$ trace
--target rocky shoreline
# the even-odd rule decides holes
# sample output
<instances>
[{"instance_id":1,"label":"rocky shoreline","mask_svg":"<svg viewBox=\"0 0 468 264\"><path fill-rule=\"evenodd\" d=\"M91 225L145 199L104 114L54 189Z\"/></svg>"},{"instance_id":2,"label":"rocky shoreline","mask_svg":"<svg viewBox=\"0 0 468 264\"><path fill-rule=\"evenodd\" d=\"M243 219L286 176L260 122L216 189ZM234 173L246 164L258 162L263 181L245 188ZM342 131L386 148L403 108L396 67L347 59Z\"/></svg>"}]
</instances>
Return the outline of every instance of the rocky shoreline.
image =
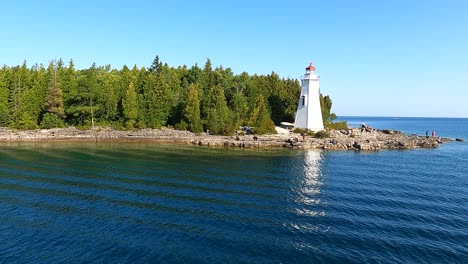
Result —
<instances>
[{"instance_id":1,"label":"rocky shoreline","mask_svg":"<svg viewBox=\"0 0 468 264\"><path fill-rule=\"evenodd\" d=\"M104 142L108 141L135 142L153 142L177 144L185 144L212 147L245 148L291 148L310 149L374 151L384 149L437 148L440 144L454 140L445 138L437 138L409 135L393 130L382 130L362 131L356 128L337 131L330 131L330 137L321 139L308 136L303 137L296 133L255 136L251 135L239 136L216 136L203 134L197 134L187 131L182 131L165 128L161 129L146 129L131 131L120 131L109 128L99 129L79 130L73 127L68 128L33 130L17 130L6 128L0 128L0 142L40 142L63 141L89 141Z\"/></svg>"}]
</instances>

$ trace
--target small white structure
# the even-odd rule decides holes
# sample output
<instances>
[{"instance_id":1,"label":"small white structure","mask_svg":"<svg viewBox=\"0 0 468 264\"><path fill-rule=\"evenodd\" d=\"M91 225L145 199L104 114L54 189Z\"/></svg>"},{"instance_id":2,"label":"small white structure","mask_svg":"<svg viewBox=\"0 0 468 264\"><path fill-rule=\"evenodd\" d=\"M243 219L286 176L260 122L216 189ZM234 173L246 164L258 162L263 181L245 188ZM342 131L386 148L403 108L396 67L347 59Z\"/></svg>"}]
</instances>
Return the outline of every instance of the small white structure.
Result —
<instances>
[{"instance_id":1,"label":"small white structure","mask_svg":"<svg viewBox=\"0 0 468 264\"><path fill-rule=\"evenodd\" d=\"M324 129L321 110L320 101L320 95L319 84L320 78L315 72L315 68L310 62L310 66L306 67L306 72L302 79L302 87L295 119L294 128L303 128L308 129L314 131L319 131Z\"/></svg>"}]
</instances>

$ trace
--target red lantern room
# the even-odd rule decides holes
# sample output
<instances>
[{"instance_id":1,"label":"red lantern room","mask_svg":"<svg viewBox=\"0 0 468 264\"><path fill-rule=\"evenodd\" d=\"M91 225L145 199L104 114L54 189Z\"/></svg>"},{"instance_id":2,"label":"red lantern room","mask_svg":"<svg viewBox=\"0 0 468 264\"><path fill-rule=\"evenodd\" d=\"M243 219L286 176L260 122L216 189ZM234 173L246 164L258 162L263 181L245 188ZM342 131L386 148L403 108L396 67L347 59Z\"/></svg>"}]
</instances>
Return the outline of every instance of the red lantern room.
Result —
<instances>
[{"instance_id":1,"label":"red lantern room","mask_svg":"<svg viewBox=\"0 0 468 264\"><path fill-rule=\"evenodd\" d=\"M308 67L306 67L306 74L312 72L313 70L314 72L316 68L311 64L313 64L311 61Z\"/></svg>"}]
</instances>

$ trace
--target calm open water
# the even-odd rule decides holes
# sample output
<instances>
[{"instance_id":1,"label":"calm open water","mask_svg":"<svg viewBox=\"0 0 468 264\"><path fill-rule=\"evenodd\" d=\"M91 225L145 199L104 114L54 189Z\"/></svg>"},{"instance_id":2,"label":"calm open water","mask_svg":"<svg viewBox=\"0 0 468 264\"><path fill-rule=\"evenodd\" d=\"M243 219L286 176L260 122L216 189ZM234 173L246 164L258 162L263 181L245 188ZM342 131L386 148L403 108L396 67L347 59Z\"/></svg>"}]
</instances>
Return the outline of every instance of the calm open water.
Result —
<instances>
[{"instance_id":1,"label":"calm open water","mask_svg":"<svg viewBox=\"0 0 468 264\"><path fill-rule=\"evenodd\" d=\"M438 149L368 152L340 151L246 151L136 143L0 143L0 262L41 263L71 262L126 263L302 263L335 262L398 263L468 263L468 143L445 143ZM363 121L377 128L380 121L390 128L400 129L407 124L406 120L381 118ZM442 136L447 125L430 118L425 128L412 127L422 134L428 129L437 129ZM461 128L462 133L447 136L468 138L468 119L454 122L453 130Z\"/></svg>"}]
</instances>

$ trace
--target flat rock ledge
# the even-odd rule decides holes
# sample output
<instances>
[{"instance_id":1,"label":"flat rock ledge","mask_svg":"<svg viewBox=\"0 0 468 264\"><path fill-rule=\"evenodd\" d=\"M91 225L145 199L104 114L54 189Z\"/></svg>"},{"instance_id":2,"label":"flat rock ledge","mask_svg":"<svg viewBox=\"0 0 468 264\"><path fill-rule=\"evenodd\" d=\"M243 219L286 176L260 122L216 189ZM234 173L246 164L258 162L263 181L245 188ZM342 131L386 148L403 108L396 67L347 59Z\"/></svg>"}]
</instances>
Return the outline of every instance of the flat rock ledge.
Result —
<instances>
[{"instance_id":1,"label":"flat rock ledge","mask_svg":"<svg viewBox=\"0 0 468 264\"><path fill-rule=\"evenodd\" d=\"M363 132L359 129L354 128L347 130L331 131L329 138L320 139L307 136L303 139L302 135L293 133L255 136L251 135L241 136L216 136L203 134L197 134L187 131L182 131L165 128L161 129L146 129L131 131L120 131L109 128L99 129L79 130L73 127L68 128L33 130L16 130L8 128L0 128L0 141L7 142L19 142L82 141L92 141L103 142L107 141L136 142L153 142L194 145L210 147L249 148L288 148L311 149L374 151L384 149L436 148L442 143L453 140L445 138L436 138L413 135L407 135L395 130L375 130L368 132Z\"/></svg>"}]
</instances>

